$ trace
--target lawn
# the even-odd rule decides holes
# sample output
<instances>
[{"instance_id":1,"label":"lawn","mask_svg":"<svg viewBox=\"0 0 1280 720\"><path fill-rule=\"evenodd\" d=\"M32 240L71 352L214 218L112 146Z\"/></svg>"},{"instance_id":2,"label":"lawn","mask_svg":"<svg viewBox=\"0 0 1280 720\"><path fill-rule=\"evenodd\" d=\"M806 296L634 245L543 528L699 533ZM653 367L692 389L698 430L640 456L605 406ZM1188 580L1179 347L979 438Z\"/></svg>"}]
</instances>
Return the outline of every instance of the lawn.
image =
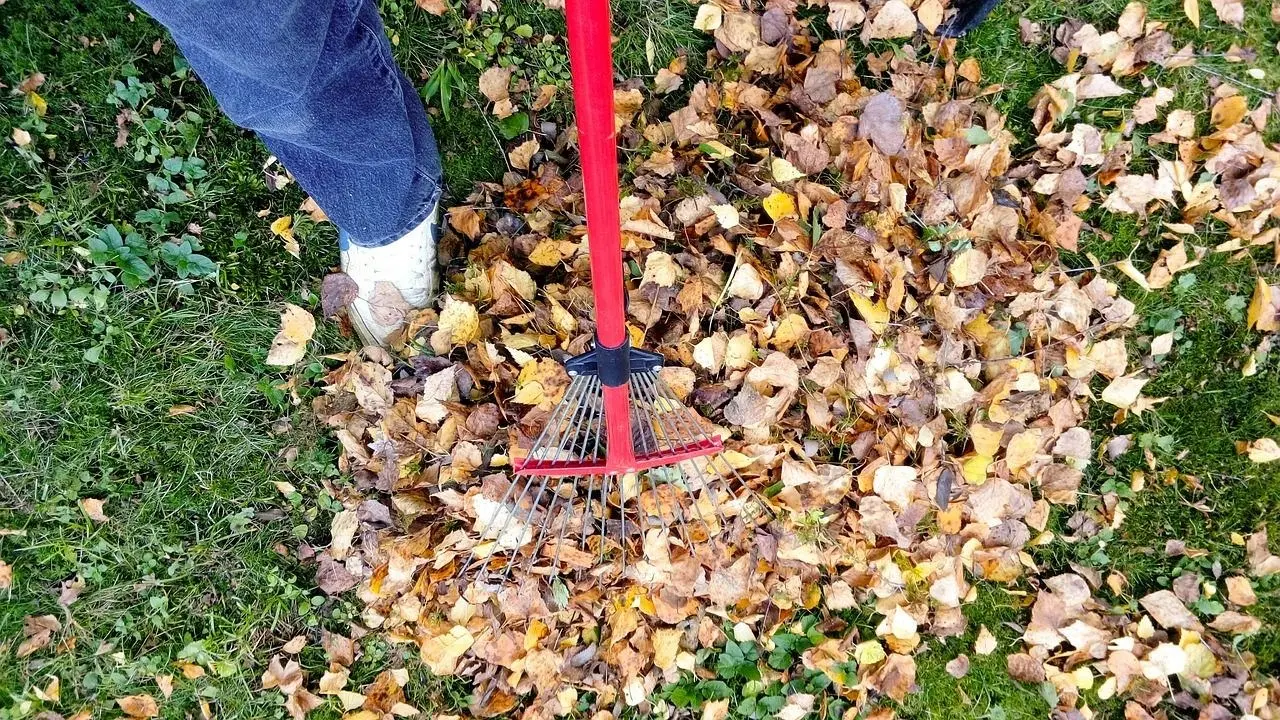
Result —
<instances>
[{"instance_id":1,"label":"lawn","mask_svg":"<svg viewBox=\"0 0 1280 720\"><path fill-rule=\"evenodd\" d=\"M0 2L0 219L0 580L13 573L0 595L0 720L90 712L79 717L118 717L115 698L174 690L160 705L163 717L286 718L282 696L259 690L268 659L299 634L310 639L299 660L311 674L323 672L320 630L343 631L362 609L354 598L328 597L315 587L310 545L327 543L329 520L341 506L330 491L349 482L337 469L338 445L310 413L327 354L354 348L332 322L323 324L305 362L288 372L264 364L283 301L318 310L319 279L337 263L336 230L299 210L306 197L254 137L225 120L160 27L127 2ZM1138 447L1113 467L1098 462L1085 480L1086 506L1118 488L1128 511L1122 528L1081 543L1056 542L1031 551L1044 576L1082 567L1122 571L1135 591L1161 589L1186 570L1210 578L1245 563L1241 538L1263 528L1280 535L1280 463L1259 467L1237 452L1236 442L1277 435L1280 398L1276 352L1250 377L1240 371L1259 336L1246 327L1246 306L1257 274L1277 282L1276 266L1215 254L1164 290L1148 292L1124 281L1142 319L1129 345L1154 376L1145 394L1169 399L1115 429L1111 412L1098 406L1088 425L1100 437L1127 433ZM477 181L498 181L506 169L506 127L485 113L475 85L481 68L498 61L536 68L540 81L568 87L562 19L536 2L509 0L475 20L427 15L411 2L385 0L381 7L399 59L431 105L450 194L460 201ZM918 691L896 709L901 717L1041 718L1051 711L1041 691L1008 678L1001 655L976 658L968 676L955 680L943 667L986 625L1007 646L1026 617L1026 596L985 585L978 602L965 607L972 631L919 655ZM978 57L985 77L1004 86L995 100L1026 150L1035 140L1028 100L1064 70L1047 52L1019 40L1020 16L1050 28L1070 16L1106 25L1124 10L1118 0L1068 7L1039 0L1008 0L958 51ZM1265 97L1280 76L1279 31L1266 4L1250 3L1244 33L1223 25L1207 9L1200 29L1190 27L1177 0L1155 0L1148 16L1167 22L1178 41L1224 52L1235 43L1258 51L1257 60L1243 65L1218 56L1160 78L1187 107L1224 76L1235 79L1250 98ZM619 68L628 76L649 75L681 49L698 58L710 37L692 29L696 8L679 0L621 0L614 4ZM385 667L409 668L408 701L431 714L457 712L468 703L466 681L432 679L409 650L369 637L351 685L368 683ZM1150 225L1095 212L1078 253L1065 256L1071 266L1154 259L1160 240ZM1262 673L1280 674L1280 601L1274 576L1258 583L1260 631L1239 641ZM24 652L25 621L51 615L58 623L46 646ZM124 267L93 249L136 234L136 262ZM301 253L293 257L270 223L292 214ZM1152 336L1175 335L1174 351L1158 363L1146 357ZM1114 106L1101 102L1080 109L1081 116L1106 126ZM19 87L38 72L43 111ZM569 124L566 92L543 118ZM1170 538L1205 552L1169 557ZM181 256L159 251L166 239L186 240ZM1096 705L1100 717L1120 717L1122 702ZM874 620L852 614L854 627L874 628ZM1145 489L1129 491L1135 473L1144 473ZM333 702L311 717L339 717ZM34 139L19 148L15 128ZM679 686L658 691L673 703ZM1273 115L1268 139L1280 136Z\"/></svg>"}]
</instances>

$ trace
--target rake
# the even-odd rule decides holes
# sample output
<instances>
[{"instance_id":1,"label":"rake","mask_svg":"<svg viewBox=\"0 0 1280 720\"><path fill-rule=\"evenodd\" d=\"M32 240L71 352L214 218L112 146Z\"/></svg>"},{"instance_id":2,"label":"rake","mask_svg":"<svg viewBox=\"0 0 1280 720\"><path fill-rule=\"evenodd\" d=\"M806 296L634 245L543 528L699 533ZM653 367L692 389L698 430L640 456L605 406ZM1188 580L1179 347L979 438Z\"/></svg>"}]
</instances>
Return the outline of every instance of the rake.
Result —
<instances>
[{"instance_id":1,"label":"rake","mask_svg":"<svg viewBox=\"0 0 1280 720\"><path fill-rule=\"evenodd\" d=\"M631 537L657 530L675 530L690 544L715 536L742 507L725 508L734 501L728 485L746 486L736 468L722 455L723 443L695 412L683 405L661 376L662 355L631 347L625 321L625 292L621 244L616 136L614 121L609 0L566 0L566 20L585 199L596 324L595 347L565 363L571 382L532 446L513 462L516 475L500 501L479 522L482 540L462 570L463 577L475 558L485 557L484 571L500 571L504 580L522 562L527 570L543 559L556 571L562 561L581 571L604 562L612 537L619 546L624 571Z\"/></svg>"}]
</instances>

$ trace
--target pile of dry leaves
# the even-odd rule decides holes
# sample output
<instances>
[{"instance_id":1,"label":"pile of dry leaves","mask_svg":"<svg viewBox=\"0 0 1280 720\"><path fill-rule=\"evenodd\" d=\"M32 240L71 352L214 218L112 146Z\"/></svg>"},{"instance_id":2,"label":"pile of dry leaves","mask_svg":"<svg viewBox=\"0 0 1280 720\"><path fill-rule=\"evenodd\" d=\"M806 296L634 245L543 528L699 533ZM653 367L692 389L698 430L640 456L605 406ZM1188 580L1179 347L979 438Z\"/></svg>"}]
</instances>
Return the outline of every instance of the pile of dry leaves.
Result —
<instances>
[{"instance_id":1,"label":"pile of dry leaves","mask_svg":"<svg viewBox=\"0 0 1280 720\"><path fill-rule=\"evenodd\" d=\"M696 27L715 36L707 75L674 107L690 57L617 88L615 99L628 190L621 203L634 341L668 357L668 381L725 439L729 462L775 511L770 522L712 522L702 543L658 527L613 540L600 567L585 569L548 555L501 587L456 580L510 482L510 455L536 435L569 383L560 361L588 347L594 327L580 179L573 165L575 130L549 124L514 148L502 184L484 184L449 214L456 270L440 308L408 316L400 358L374 348L341 359L315 408L343 444L342 469L357 479L318 563L321 586L330 593L356 589L367 628L416 647L433 672L474 678L479 716L523 706L535 717L572 711L588 691L601 711L645 704L653 690L696 668L697 650L725 643L725 629L766 647L803 612L825 614L836 627L842 610L869 606L881 620L873 633L848 632L803 652L802 668L825 671L858 711L911 693L923 637L966 633L965 606L984 582L1024 587L1031 610L1021 648L1005 648L1012 677L1054 685L1063 717L1091 716L1082 692L1130 698L1125 716L1144 719L1166 700L1208 717L1276 717L1277 683L1253 675L1249 657L1233 651L1230 636L1257 630L1249 577L1280 571L1262 533L1248 539L1251 567L1226 579L1227 608L1206 625L1186 607L1203 588L1183 585L1132 599L1122 569L1040 576L1027 546L1083 539L1125 521L1115 494L1088 512L1077 507L1083 474L1127 451L1126 438L1097 438L1081 424L1092 402L1113 405L1118 419L1153 407L1124 338L1137 318L1104 267L1067 272L1056 251L1075 248L1091 205L1118 213L1165 212L1166 249L1146 273L1124 262L1117 269L1145 288L1160 288L1211 251L1242 253L1280 240L1272 214L1280 187L1280 154L1260 139L1271 102L1254 108L1228 83L1215 88L1208 133L1200 133L1193 109L1170 109L1173 92L1142 78L1147 67L1187 68L1196 57L1133 2L1112 31L1070 21L1048 31L1023 22L1027 42L1048 42L1068 73L1035 96L1036 147L1020 154L975 60L952 58L954 43L928 38L875 54L854 40L910 37L943 21L941 2L827 0L827 23L851 39L819 41L786 0L748 7L726 0L701 6ZM1141 87L1122 128L1097 128L1072 119L1077 102L1126 95ZM503 113L539 93L503 70L481 86ZM369 708L344 685L325 686L361 719L404 708L385 700L392 677ZM1250 320L1260 331L1275 331L1279 296L1261 281ZM1164 123L1141 158L1128 139L1135 125ZM1200 229L1211 223L1228 237L1215 247L1196 246ZM271 672L273 684L306 690L288 665ZM1046 530L1057 511L1071 516L1069 539ZM995 639L983 628L974 652L992 653ZM354 290L334 276L325 289L339 296Z\"/></svg>"}]
</instances>

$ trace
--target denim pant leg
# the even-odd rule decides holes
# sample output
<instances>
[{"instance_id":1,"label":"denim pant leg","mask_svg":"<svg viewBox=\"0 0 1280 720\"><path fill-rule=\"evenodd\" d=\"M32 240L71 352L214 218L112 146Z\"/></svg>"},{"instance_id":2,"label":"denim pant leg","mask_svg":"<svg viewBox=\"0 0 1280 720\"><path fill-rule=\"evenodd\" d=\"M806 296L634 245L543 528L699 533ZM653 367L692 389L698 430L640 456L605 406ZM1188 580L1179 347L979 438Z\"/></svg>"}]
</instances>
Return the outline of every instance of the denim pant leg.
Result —
<instances>
[{"instance_id":1,"label":"denim pant leg","mask_svg":"<svg viewBox=\"0 0 1280 720\"><path fill-rule=\"evenodd\" d=\"M441 193L441 163L423 105L412 84L397 67L373 0L137 0L137 4L168 28L179 48L233 122L255 131L354 244L370 247L388 244L427 218Z\"/></svg>"}]
</instances>

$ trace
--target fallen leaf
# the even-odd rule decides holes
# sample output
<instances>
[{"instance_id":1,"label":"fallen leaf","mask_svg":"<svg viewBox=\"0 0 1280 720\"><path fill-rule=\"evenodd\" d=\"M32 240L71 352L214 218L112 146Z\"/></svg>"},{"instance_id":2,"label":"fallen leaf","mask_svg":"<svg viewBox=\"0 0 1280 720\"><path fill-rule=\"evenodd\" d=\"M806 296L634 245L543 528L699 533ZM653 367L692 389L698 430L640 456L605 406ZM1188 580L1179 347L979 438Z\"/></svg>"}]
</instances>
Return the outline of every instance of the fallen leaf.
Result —
<instances>
[{"instance_id":1,"label":"fallen leaf","mask_svg":"<svg viewBox=\"0 0 1280 720\"><path fill-rule=\"evenodd\" d=\"M797 217L796 200L789 194L780 190L776 190L763 200L763 206L769 217L776 222L786 218L792 218Z\"/></svg>"},{"instance_id":2,"label":"fallen leaf","mask_svg":"<svg viewBox=\"0 0 1280 720\"><path fill-rule=\"evenodd\" d=\"M291 303L285 303L281 316L281 327L273 340L272 345L265 360L266 364L278 366L292 366L304 357L308 343L315 331L315 321L313 316L306 310Z\"/></svg>"},{"instance_id":3,"label":"fallen leaf","mask_svg":"<svg viewBox=\"0 0 1280 720\"><path fill-rule=\"evenodd\" d=\"M457 299L450 295L445 297L445 305L439 316L438 331L432 336L432 346L436 347L438 338L440 346L447 347L464 345L477 341L480 337L479 315L474 305L466 301Z\"/></svg>"},{"instance_id":4,"label":"fallen leaf","mask_svg":"<svg viewBox=\"0 0 1280 720\"><path fill-rule=\"evenodd\" d=\"M322 281L320 294L323 316L332 317L342 308L350 304L356 299L359 289L357 284L348 274L341 272L327 274Z\"/></svg>"},{"instance_id":5,"label":"fallen leaf","mask_svg":"<svg viewBox=\"0 0 1280 720\"><path fill-rule=\"evenodd\" d=\"M861 36L863 42L873 39L887 39L909 37L915 34L917 27L917 18L906 3L901 0L888 0L879 10L871 21L864 26Z\"/></svg>"},{"instance_id":6,"label":"fallen leaf","mask_svg":"<svg viewBox=\"0 0 1280 720\"><path fill-rule=\"evenodd\" d=\"M765 289L764 283L758 270L749 263L741 263L733 272L726 290L729 296L751 301L759 300L763 296Z\"/></svg>"},{"instance_id":7,"label":"fallen leaf","mask_svg":"<svg viewBox=\"0 0 1280 720\"><path fill-rule=\"evenodd\" d=\"M1140 603L1156 622L1165 628L1194 630L1198 632L1203 630L1203 626L1171 590L1160 590L1141 598Z\"/></svg>"},{"instance_id":8,"label":"fallen leaf","mask_svg":"<svg viewBox=\"0 0 1280 720\"><path fill-rule=\"evenodd\" d=\"M448 3L444 0L415 0L415 4L420 8L429 13L436 16L442 15L449 10Z\"/></svg>"},{"instance_id":9,"label":"fallen leaf","mask_svg":"<svg viewBox=\"0 0 1280 720\"><path fill-rule=\"evenodd\" d=\"M1007 656L1006 661L1007 671L1010 677L1020 682L1036 684L1046 681L1046 673L1042 663L1030 655L1023 653L1017 653Z\"/></svg>"},{"instance_id":10,"label":"fallen leaf","mask_svg":"<svg viewBox=\"0 0 1280 720\"><path fill-rule=\"evenodd\" d=\"M26 616L23 620L23 639L16 652L16 657L20 659L26 657L50 644L53 633L61 631L61 623L52 615L44 615L42 616Z\"/></svg>"},{"instance_id":11,"label":"fallen leaf","mask_svg":"<svg viewBox=\"0 0 1280 720\"><path fill-rule=\"evenodd\" d=\"M286 215L278 218L272 222L270 226L271 232L282 240L288 253L296 258L300 258L300 247L294 233L292 216Z\"/></svg>"},{"instance_id":12,"label":"fallen leaf","mask_svg":"<svg viewBox=\"0 0 1280 720\"><path fill-rule=\"evenodd\" d=\"M109 518L104 511L106 499L90 498L85 498L80 500L81 507L86 516L95 522L102 523L108 522Z\"/></svg>"},{"instance_id":13,"label":"fallen leaf","mask_svg":"<svg viewBox=\"0 0 1280 720\"><path fill-rule=\"evenodd\" d=\"M494 66L487 69L479 77L479 91L490 101L495 103L509 98L509 88L513 72L511 68L507 68Z\"/></svg>"},{"instance_id":14,"label":"fallen leaf","mask_svg":"<svg viewBox=\"0 0 1280 720\"><path fill-rule=\"evenodd\" d=\"M156 701L150 694L140 694L119 698L115 701L125 715L132 718L149 718L158 716L159 710Z\"/></svg>"},{"instance_id":15,"label":"fallen leaf","mask_svg":"<svg viewBox=\"0 0 1280 720\"><path fill-rule=\"evenodd\" d=\"M902 149L906 139L904 109L902 102L891 92L882 92L874 95L868 100L859 119L858 130L859 137L869 138L878 150L887 155L897 155ZM903 5L897 0L892 0L881 9L881 15L890 10L889 5ZM911 19L912 34L915 30L915 20L907 8L906 13Z\"/></svg>"},{"instance_id":16,"label":"fallen leaf","mask_svg":"<svg viewBox=\"0 0 1280 720\"><path fill-rule=\"evenodd\" d=\"M1134 405L1142 389L1149 380L1139 376L1122 376L1114 379L1103 391L1101 397L1103 401L1121 408L1128 408Z\"/></svg>"},{"instance_id":17,"label":"fallen leaf","mask_svg":"<svg viewBox=\"0 0 1280 720\"><path fill-rule=\"evenodd\" d=\"M1249 442L1247 446L1247 453L1250 460L1256 463L1268 463L1280 460L1280 444L1275 440L1271 438L1262 438Z\"/></svg>"}]
</instances>

